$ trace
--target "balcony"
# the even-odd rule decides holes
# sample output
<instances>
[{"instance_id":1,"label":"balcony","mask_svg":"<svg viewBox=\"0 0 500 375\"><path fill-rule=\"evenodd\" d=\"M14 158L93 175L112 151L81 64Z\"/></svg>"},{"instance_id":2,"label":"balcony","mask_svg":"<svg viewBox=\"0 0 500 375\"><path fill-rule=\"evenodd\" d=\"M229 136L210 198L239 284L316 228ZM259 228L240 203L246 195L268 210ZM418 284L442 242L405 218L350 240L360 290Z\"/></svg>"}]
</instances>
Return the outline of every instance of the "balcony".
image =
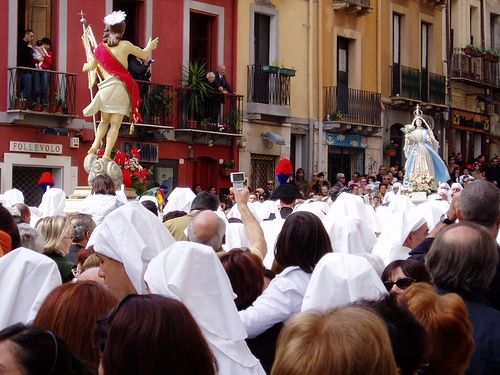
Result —
<instances>
[{"instance_id":1,"label":"balcony","mask_svg":"<svg viewBox=\"0 0 500 375\"><path fill-rule=\"evenodd\" d=\"M341 10L350 13L358 15L364 15L372 12L372 8L370 5L370 0L333 0L333 10Z\"/></svg>"},{"instance_id":2,"label":"balcony","mask_svg":"<svg viewBox=\"0 0 500 375\"><path fill-rule=\"evenodd\" d=\"M259 118L263 115L282 117L291 117L291 112L290 102L291 94L291 78L295 73L289 73L290 70L281 69L273 66L248 65L248 77L247 109L249 116L254 119Z\"/></svg>"},{"instance_id":3,"label":"balcony","mask_svg":"<svg viewBox=\"0 0 500 375\"><path fill-rule=\"evenodd\" d=\"M441 8L445 6L446 4L446 0L421 0L422 3L427 4L434 5Z\"/></svg>"},{"instance_id":4,"label":"balcony","mask_svg":"<svg viewBox=\"0 0 500 375\"><path fill-rule=\"evenodd\" d=\"M183 88L177 88L176 113L176 118L174 121L175 136L177 140L187 141L195 143L222 144L226 145L230 144L232 138L241 136L242 132L242 111L243 95L212 93L207 97L202 100L198 109L188 105L188 99L190 90Z\"/></svg>"},{"instance_id":5,"label":"balcony","mask_svg":"<svg viewBox=\"0 0 500 375\"><path fill-rule=\"evenodd\" d=\"M487 60L483 55L474 56L465 54L464 49L454 49L452 56L452 65L450 79L482 87L494 88L500 86L499 67L499 63Z\"/></svg>"},{"instance_id":6,"label":"balcony","mask_svg":"<svg viewBox=\"0 0 500 375\"><path fill-rule=\"evenodd\" d=\"M397 64L395 64L391 67L392 71L392 78L391 101L393 106L412 108L417 103L427 103L427 106L434 107L441 107L446 105L446 77L442 75L431 73L426 70L421 70Z\"/></svg>"},{"instance_id":7,"label":"balcony","mask_svg":"<svg viewBox=\"0 0 500 375\"><path fill-rule=\"evenodd\" d=\"M77 117L75 105L76 83L76 74L56 71L14 67L15 68L8 68L8 98L7 111L9 114L10 122L21 122L25 120L32 122L40 121L41 116L45 116L43 120L43 126L58 126L62 123L68 123L71 118Z\"/></svg>"},{"instance_id":8,"label":"balcony","mask_svg":"<svg viewBox=\"0 0 500 375\"><path fill-rule=\"evenodd\" d=\"M381 94L367 91L332 86L330 87L324 87L324 127L329 130L336 129L343 131L368 135L378 133L381 129Z\"/></svg>"}]
</instances>

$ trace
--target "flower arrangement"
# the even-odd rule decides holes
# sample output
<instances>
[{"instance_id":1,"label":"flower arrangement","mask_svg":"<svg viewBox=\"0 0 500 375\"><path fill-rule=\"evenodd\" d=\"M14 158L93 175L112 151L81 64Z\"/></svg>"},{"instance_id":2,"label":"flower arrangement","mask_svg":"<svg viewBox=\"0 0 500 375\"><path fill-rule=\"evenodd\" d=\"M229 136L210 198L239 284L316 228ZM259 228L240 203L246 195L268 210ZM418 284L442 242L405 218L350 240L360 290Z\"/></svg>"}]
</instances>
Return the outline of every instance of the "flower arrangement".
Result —
<instances>
[{"instance_id":1,"label":"flower arrangement","mask_svg":"<svg viewBox=\"0 0 500 375\"><path fill-rule=\"evenodd\" d=\"M415 173L417 174L412 174L409 178L408 188L407 192L411 194L415 192L424 192L428 194L432 193L433 190L435 190L436 184L435 178L427 173Z\"/></svg>"},{"instance_id":2,"label":"flower arrangement","mask_svg":"<svg viewBox=\"0 0 500 375\"><path fill-rule=\"evenodd\" d=\"M149 176L152 174L152 167L148 169L143 167L139 162L140 154L140 150L133 146L130 151L130 155L121 150L113 149L111 156L116 164L121 168L123 177L123 183L125 187L131 188L135 189L136 193L140 195L147 190L147 184ZM97 152L98 157L102 157L105 151L100 148Z\"/></svg>"}]
</instances>

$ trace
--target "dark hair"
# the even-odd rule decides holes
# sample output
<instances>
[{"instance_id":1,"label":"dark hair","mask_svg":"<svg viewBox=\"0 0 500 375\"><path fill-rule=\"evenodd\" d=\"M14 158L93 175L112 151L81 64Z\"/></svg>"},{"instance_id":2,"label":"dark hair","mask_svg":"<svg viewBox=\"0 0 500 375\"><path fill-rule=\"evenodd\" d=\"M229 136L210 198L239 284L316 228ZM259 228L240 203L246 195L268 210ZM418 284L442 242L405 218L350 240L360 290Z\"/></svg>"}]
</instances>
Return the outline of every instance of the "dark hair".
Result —
<instances>
[{"instance_id":1,"label":"dark hair","mask_svg":"<svg viewBox=\"0 0 500 375\"><path fill-rule=\"evenodd\" d=\"M112 180L108 175L104 174L98 174L94 179L92 183L92 189L91 193L94 194L112 195L116 195L115 187L113 182Z\"/></svg>"},{"instance_id":2,"label":"dark hair","mask_svg":"<svg viewBox=\"0 0 500 375\"><path fill-rule=\"evenodd\" d=\"M265 269L261 259L256 255L252 253L247 249L235 248L221 255L220 259L225 270L229 278L233 290L237 296L235 303L238 310L243 310L250 306L262 293L265 273Z\"/></svg>"},{"instance_id":3,"label":"dark hair","mask_svg":"<svg viewBox=\"0 0 500 375\"><path fill-rule=\"evenodd\" d=\"M479 224L489 228L496 224L499 217L500 209L500 192L497 186L490 182L478 180L465 185L460 195L460 207L465 220Z\"/></svg>"},{"instance_id":4,"label":"dark hair","mask_svg":"<svg viewBox=\"0 0 500 375\"><path fill-rule=\"evenodd\" d=\"M218 197L211 193L207 191L202 191L196 195L192 202L191 206L191 210L209 210L216 211L220 204Z\"/></svg>"},{"instance_id":5,"label":"dark hair","mask_svg":"<svg viewBox=\"0 0 500 375\"><path fill-rule=\"evenodd\" d=\"M392 348L397 365L397 367L401 370L400 375L413 375L419 367L425 355L427 334L424 328L406 307L398 303L396 295L391 294L380 300L366 301L362 301L356 304L367 306L371 308L383 319L387 326Z\"/></svg>"},{"instance_id":6,"label":"dark hair","mask_svg":"<svg viewBox=\"0 0 500 375\"><path fill-rule=\"evenodd\" d=\"M151 212L157 217L158 217L158 209L155 203L150 200L145 200L140 202L145 208Z\"/></svg>"},{"instance_id":7,"label":"dark hair","mask_svg":"<svg viewBox=\"0 0 500 375\"><path fill-rule=\"evenodd\" d=\"M97 368L99 361L99 351L93 339L96 331L98 318L112 310L118 302L112 293L103 286L94 281L79 281L81 282L63 284L51 291L42 304L33 323L38 328L52 331L64 340L74 354L84 359Z\"/></svg>"},{"instance_id":8,"label":"dark hair","mask_svg":"<svg viewBox=\"0 0 500 375\"><path fill-rule=\"evenodd\" d=\"M31 28L27 28L26 30L25 28L24 35L25 35L29 33L33 33L34 32Z\"/></svg>"},{"instance_id":9,"label":"dark hair","mask_svg":"<svg viewBox=\"0 0 500 375\"><path fill-rule=\"evenodd\" d=\"M417 282L431 282L431 278L424 264L418 260L412 259L408 259L404 260L396 260L392 262L387 265L382 273L381 277L382 281L388 281L397 268L401 268L404 275L413 279Z\"/></svg>"},{"instance_id":10,"label":"dark hair","mask_svg":"<svg viewBox=\"0 0 500 375\"><path fill-rule=\"evenodd\" d=\"M275 259L281 268L285 268L291 266L298 266L305 272L312 273L316 265L323 255L333 251L329 236L321 220L315 215L309 212L301 211L291 214L287 217L277 238L275 250Z\"/></svg>"},{"instance_id":11,"label":"dark hair","mask_svg":"<svg viewBox=\"0 0 500 375\"><path fill-rule=\"evenodd\" d=\"M161 374L211 375L217 373L217 362L196 322L187 308L179 301L158 295L130 295L124 298L118 307L104 320L100 322L101 333L107 336L101 359L101 364L106 374L116 374L127 375L140 374L144 375Z\"/></svg>"},{"instance_id":12,"label":"dark hair","mask_svg":"<svg viewBox=\"0 0 500 375\"><path fill-rule=\"evenodd\" d=\"M51 46L51 40L49 38L45 37L43 38L39 41L43 44L45 44Z\"/></svg>"},{"instance_id":13,"label":"dark hair","mask_svg":"<svg viewBox=\"0 0 500 375\"><path fill-rule=\"evenodd\" d=\"M109 47L113 47L117 45L118 45L122 38L125 31L125 27L126 25L124 21L121 22L113 25L107 25L107 26L104 31L103 38L104 43L106 43Z\"/></svg>"},{"instance_id":14,"label":"dark hair","mask_svg":"<svg viewBox=\"0 0 500 375\"><path fill-rule=\"evenodd\" d=\"M33 326L27 326L21 323L19 323L8 327L0 331L0 342L7 340L15 344L14 356L26 375L89 375L94 374L90 366L83 362L72 354L68 347L58 336L51 332L42 330Z\"/></svg>"},{"instance_id":15,"label":"dark hair","mask_svg":"<svg viewBox=\"0 0 500 375\"><path fill-rule=\"evenodd\" d=\"M169 220L187 215L187 213L183 211L175 210L173 211L167 212L163 217L162 221L165 222Z\"/></svg>"},{"instance_id":16,"label":"dark hair","mask_svg":"<svg viewBox=\"0 0 500 375\"><path fill-rule=\"evenodd\" d=\"M71 234L73 242L79 242L85 240L85 235L88 231L92 232L96 226L96 225L91 215L82 213L76 213L69 215L71 226Z\"/></svg>"},{"instance_id":17,"label":"dark hair","mask_svg":"<svg viewBox=\"0 0 500 375\"><path fill-rule=\"evenodd\" d=\"M21 240L17 225L16 224L13 217L10 213L8 209L1 205L0 206L0 230L4 231L10 235L12 243L12 249L16 249L21 246ZM11 249L4 249L4 253L10 251Z\"/></svg>"},{"instance_id":18,"label":"dark hair","mask_svg":"<svg viewBox=\"0 0 500 375\"><path fill-rule=\"evenodd\" d=\"M464 294L487 290L495 275L498 259L497 243L491 234L483 227L471 222L464 221L457 224L453 224L444 229L435 239L426 257L426 264L433 281L437 287L460 294Z\"/></svg>"}]
</instances>

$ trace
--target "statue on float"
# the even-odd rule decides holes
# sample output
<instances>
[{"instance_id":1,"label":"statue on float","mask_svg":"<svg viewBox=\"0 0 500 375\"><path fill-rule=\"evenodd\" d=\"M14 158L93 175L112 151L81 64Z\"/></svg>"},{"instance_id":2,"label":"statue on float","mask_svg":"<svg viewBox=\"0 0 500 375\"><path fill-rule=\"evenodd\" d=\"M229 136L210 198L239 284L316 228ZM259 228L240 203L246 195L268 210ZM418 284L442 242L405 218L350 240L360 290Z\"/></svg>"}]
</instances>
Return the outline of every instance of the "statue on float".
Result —
<instances>
[{"instance_id":1,"label":"statue on float","mask_svg":"<svg viewBox=\"0 0 500 375\"><path fill-rule=\"evenodd\" d=\"M82 24L84 28L83 39L87 60L83 66L82 70L89 73L89 89L91 90L97 79L99 79L98 90L91 102L83 111L84 116L95 116L96 112L100 112L101 121L95 130L95 138L84 161L84 167L89 175L88 181L90 186L96 176L103 173L109 175L117 188L122 184L122 173L120 167L111 159L111 154L117 140L121 124L124 116L129 116L131 124L131 133L133 133L133 124L142 121L139 111L140 99L140 91L137 83L132 77L128 70L128 56L133 55L141 59L146 59L157 46L158 38L148 41L147 46L143 49L134 45L128 41L122 39L125 31L125 22L126 14L122 11L115 11L104 18L105 28L102 42L97 45L90 26L85 28L85 20L82 13ZM105 138L104 154L99 159L97 152Z\"/></svg>"},{"instance_id":2,"label":"statue on float","mask_svg":"<svg viewBox=\"0 0 500 375\"><path fill-rule=\"evenodd\" d=\"M404 152L407 159L405 166L405 173L403 185L410 192L425 191L428 193L432 191L436 191L439 183L450 180L449 172L444 162L437 152L439 148L439 143L435 138L431 128L425 119L419 106L417 105L412 123L401 129L405 134L405 139Z\"/></svg>"}]
</instances>

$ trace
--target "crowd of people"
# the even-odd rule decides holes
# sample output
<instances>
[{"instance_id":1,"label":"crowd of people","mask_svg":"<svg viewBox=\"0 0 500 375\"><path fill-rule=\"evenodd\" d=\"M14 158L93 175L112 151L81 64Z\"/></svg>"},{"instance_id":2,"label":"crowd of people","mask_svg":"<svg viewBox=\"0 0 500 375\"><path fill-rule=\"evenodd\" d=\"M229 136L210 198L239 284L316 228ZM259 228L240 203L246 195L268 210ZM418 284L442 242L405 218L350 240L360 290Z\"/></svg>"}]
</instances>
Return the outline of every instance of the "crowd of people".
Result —
<instances>
[{"instance_id":1,"label":"crowd of people","mask_svg":"<svg viewBox=\"0 0 500 375\"><path fill-rule=\"evenodd\" d=\"M396 194L386 203L375 208L363 198L373 184L380 195L385 180L395 186L399 170L381 169L376 177L355 176L345 184L345 176L337 175L337 184L347 187L324 199L313 199L328 183L321 173L308 183L299 168L293 179L275 188L270 184L258 195L247 190L230 190L236 204L224 212L215 192L178 187L171 193L162 216L152 196L127 203L105 174L95 179L92 194L83 201L81 212L64 214L65 195L57 188L48 189L39 208L25 206L21 192L13 190L1 194L0 225L0 368L8 373L81 374L140 374L166 373L185 374L496 374L500 372L500 268L497 238L500 221L500 195L497 185L485 180L467 182L453 193L449 202L438 195L416 206L405 194ZM268 193L270 198L261 202L259 196Z\"/></svg>"}]
</instances>

